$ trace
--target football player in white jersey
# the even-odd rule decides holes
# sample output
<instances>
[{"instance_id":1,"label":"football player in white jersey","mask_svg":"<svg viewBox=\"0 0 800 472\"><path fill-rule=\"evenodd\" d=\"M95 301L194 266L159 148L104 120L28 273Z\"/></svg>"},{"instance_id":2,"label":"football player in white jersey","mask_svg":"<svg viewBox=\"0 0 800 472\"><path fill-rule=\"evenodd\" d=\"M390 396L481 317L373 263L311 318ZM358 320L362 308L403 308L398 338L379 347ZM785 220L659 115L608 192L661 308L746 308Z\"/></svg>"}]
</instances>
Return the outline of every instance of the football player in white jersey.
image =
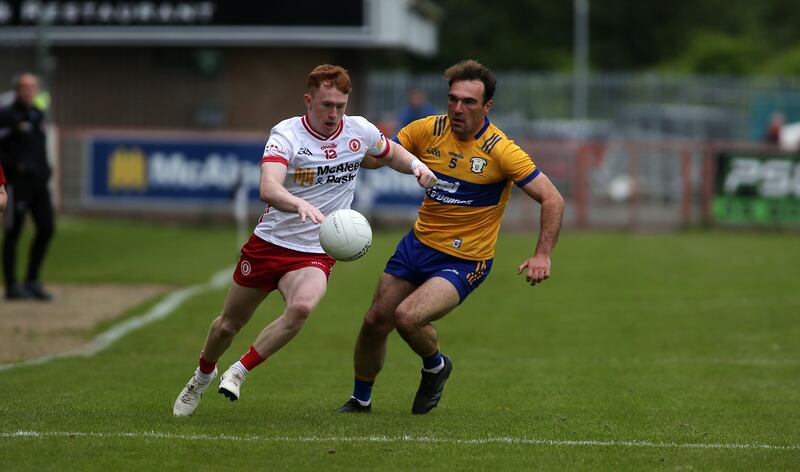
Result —
<instances>
[{"instance_id":1,"label":"football player in white jersey","mask_svg":"<svg viewBox=\"0 0 800 472\"><path fill-rule=\"evenodd\" d=\"M362 117L344 115L352 85L347 71L341 67L326 64L316 67L308 76L306 93L303 98L308 112L303 116L286 119L273 128L261 159L260 197L268 206L250 239L244 246L221 314L212 321L196 370L175 401L172 412L176 416L189 416L196 410L203 394L217 374L216 363L268 294L276 289L282 294L286 305L284 311L259 334L248 351L222 374L218 391L233 401L239 398L241 385L251 370L280 349L297 334L326 291L327 281L335 261L323 252L318 239L319 225L331 211L351 207L356 176L365 155L380 159L396 171L415 175L420 186L428 189L436 183L436 177L427 167L401 146L386 139L375 126Z\"/></svg>"}]
</instances>

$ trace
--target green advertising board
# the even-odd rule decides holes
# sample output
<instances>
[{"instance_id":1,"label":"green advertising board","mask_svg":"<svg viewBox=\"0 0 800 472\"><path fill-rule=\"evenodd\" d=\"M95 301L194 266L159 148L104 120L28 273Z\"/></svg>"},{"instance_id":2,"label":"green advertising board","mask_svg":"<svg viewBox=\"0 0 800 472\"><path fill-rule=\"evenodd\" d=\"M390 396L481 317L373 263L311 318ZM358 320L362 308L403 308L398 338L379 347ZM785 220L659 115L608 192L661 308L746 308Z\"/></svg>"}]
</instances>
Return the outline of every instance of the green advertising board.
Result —
<instances>
[{"instance_id":1,"label":"green advertising board","mask_svg":"<svg viewBox=\"0 0 800 472\"><path fill-rule=\"evenodd\" d=\"M800 226L800 155L745 153L724 153L719 156L716 177L715 193L712 203L712 211L715 221L721 223L761 226Z\"/></svg>"}]
</instances>

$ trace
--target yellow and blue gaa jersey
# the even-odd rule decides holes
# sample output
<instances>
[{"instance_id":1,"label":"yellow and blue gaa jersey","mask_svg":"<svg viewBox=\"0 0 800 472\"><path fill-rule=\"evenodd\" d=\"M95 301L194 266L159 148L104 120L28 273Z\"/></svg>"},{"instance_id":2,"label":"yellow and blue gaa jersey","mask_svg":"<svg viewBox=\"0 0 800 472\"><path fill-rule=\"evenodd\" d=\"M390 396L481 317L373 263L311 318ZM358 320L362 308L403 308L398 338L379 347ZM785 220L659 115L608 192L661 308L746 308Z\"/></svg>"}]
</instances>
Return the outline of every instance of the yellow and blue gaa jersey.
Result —
<instances>
[{"instance_id":1,"label":"yellow and blue gaa jersey","mask_svg":"<svg viewBox=\"0 0 800 472\"><path fill-rule=\"evenodd\" d=\"M417 120L402 128L394 139L428 166L438 178L438 182L427 191L414 226L415 235L424 244L457 257L470 260L487 260L493 257L502 217L509 198L512 182L521 188L540 174L531 157L486 118L483 127L468 141L460 141L452 132L447 114Z\"/></svg>"}]
</instances>

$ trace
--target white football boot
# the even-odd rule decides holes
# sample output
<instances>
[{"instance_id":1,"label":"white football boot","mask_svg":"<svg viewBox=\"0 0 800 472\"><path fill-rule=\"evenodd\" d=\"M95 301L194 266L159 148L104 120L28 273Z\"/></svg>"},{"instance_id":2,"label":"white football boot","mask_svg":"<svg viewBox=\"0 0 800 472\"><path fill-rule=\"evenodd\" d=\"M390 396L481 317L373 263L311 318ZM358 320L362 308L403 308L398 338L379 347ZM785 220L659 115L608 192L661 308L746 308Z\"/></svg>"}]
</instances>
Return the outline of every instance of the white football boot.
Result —
<instances>
[{"instance_id":1,"label":"white football boot","mask_svg":"<svg viewBox=\"0 0 800 472\"><path fill-rule=\"evenodd\" d=\"M232 401L238 400L240 396L240 389L241 385L246 379L246 374L234 366L231 366L222 374L218 391Z\"/></svg>"},{"instance_id":2,"label":"white football boot","mask_svg":"<svg viewBox=\"0 0 800 472\"><path fill-rule=\"evenodd\" d=\"M190 416L198 407L202 396L217 374L216 367L207 381L200 380L197 375L197 370L183 389L175 401L173 408L173 412L174 416Z\"/></svg>"}]
</instances>

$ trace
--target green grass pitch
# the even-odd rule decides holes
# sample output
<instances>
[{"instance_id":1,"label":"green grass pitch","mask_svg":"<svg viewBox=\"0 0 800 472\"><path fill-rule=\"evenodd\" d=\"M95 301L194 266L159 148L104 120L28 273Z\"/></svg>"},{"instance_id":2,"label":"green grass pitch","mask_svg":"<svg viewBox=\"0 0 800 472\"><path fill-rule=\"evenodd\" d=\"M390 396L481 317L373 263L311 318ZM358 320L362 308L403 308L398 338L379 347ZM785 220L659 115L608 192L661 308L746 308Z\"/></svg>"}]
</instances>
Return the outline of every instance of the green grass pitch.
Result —
<instances>
[{"instance_id":1,"label":"green grass pitch","mask_svg":"<svg viewBox=\"0 0 800 472\"><path fill-rule=\"evenodd\" d=\"M800 467L800 250L796 234L699 232L673 234L579 233L565 231L553 259L553 277L541 286L528 287L515 268L534 248L535 234L502 234L491 276L462 306L437 323L443 351L453 358L454 369L439 407L424 417L409 414L421 363L396 334L391 335L386 366L376 382L372 415L339 415L333 410L347 399L352 389L352 348L362 315L370 301L378 275L401 233L377 233L372 251L359 262L336 264L326 297L295 340L251 374L235 404L210 389L194 417L172 418L171 404L193 370L209 323L221 307L225 290L208 290L188 300L167 318L133 332L94 357L62 359L39 365L0 371L0 462L5 470L553 470L791 470ZM237 260L235 231L225 227L208 229L63 219L46 266L46 280L68 282L163 282L179 287L201 283ZM245 351L254 337L282 308L280 295L271 295L220 362L222 370ZM125 316L134 316L155 302L149 301Z\"/></svg>"}]
</instances>

